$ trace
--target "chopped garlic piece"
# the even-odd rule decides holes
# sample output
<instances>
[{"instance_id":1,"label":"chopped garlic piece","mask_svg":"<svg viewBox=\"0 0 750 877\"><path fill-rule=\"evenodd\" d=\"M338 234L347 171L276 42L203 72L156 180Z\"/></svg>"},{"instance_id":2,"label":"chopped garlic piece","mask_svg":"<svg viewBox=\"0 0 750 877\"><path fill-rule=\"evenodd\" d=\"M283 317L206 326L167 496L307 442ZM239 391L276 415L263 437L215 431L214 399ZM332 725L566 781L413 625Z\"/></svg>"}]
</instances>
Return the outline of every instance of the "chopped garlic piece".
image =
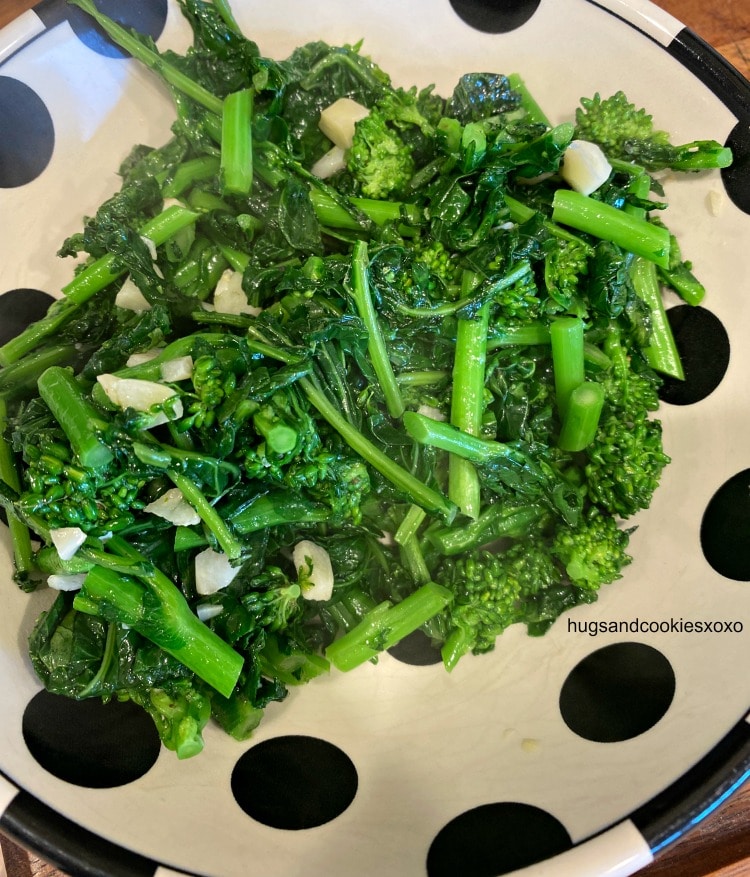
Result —
<instances>
[{"instance_id":1,"label":"chopped garlic piece","mask_svg":"<svg viewBox=\"0 0 750 877\"><path fill-rule=\"evenodd\" d=\"M321 111L319 122L319 127L322 133L326 136L337 146L345 150L351 148L356 123L367 116L369 112L368 108L349 98L344 97L339 99Z\"/></svg>"},{"instance_id":2,"label":"chopped garlic piece","mask_svg":"<svg viewBox=\"0 0 750 877\"><path fill-rule=\"evenodd\" d=\"M123 409L131 408L141 412L148 413L153 406L162 404L176 396L176 391L172 388L156 382L129 378L120 378L111 374L102 374L97 377L97 381L102 387L106 395L114 404ZM183 407L180 399L175 399L173 404L172 417L177 420L183 415ZM162 425L170 420L165 412L160 412L154 416L150 426Z\"/></svg>"},{"instance_id":3,"label":"chopped garlic piece","mask_svg":"<svg viewBox=\"0 0 750 877\"><path fill-rule=\"evenodd\" d=\"M80 590L86 577L85 573L80 574L52 574L48 576L47 583L50 588L60 591L75 591Z\"/></svg>"},{"instance_id":4,"label":"chopped garlic piece","mask_svg":"<svg viewBox=\"0 0 750 877\"><path fill-rule=\"evenodd\" d=\"M144 352L131 354L126 362L126 366L131 367L141 365L154 359L160 355L163 351L163 348L153 348Z\"/></svg>"},{"instance_id":5,"label":"chopped garlic piece","mask_svg":"<svg viewBox=\"0 0 750 877\"><path fill-rule=\"evenodd\" d=\"M725 202L724 194L720 191L716 189L711 189L707 196L707 206L709 211L712 216L718 216L722 210Z\"/></svg>"},{"instance_id":6,"label":"chopped garlic piece","mask_svg":"<svg viewBox=\"0 0 750 877\"><path fill-rule=\"evenodd\" d=\"M87 537L86 533L77 527L64 527L50 530L50 537L58 553L59 557L63 560L70 560L84 543Z\"/></svg>"},{"instance_id":7,"label":"chopped garlic piece","mask_svg":"<svg viewBox=\"0 0 750 877\"><path fill-rule=\"evenodd\" d=\"M205 622L219 615L223 612L223 607L219 604L212 604L199 604L196 608L196 612L197 616L201 621Z\"/></svg>"},{"instance_id":8,"label":"chopped garlic piece","mask_svg":"<svg viewBox=\"0 0 750 877\"><path fill-rule=\"evenodd\" d=\"M144 243L148 249L151 257L154 262L157 258L157 250L155 242L151 239L144 235L140 235L141 239Z\"/></svg>"},{"instance_id":9,"label":"chopped garlic piece","mask_svg":"<svg viewBox=\"0 0 750 877\"><path fill-rule=\"evenodd\" d=\"M600 147L596 144L581 140L573 140L565 151L561 168L561 174L564 180L576 191L585 195L589 195L598 189L609 178L612 168Z\"/></svg>"},{"instance_id":10,"label":"chopped garlic piece","mask_svg":"<svg viewBox=\"0 0 750 877\"><path fill-rule=\"evenodd\" d=\"M320 158L311 168L311 173L320 179L327 179L346 167L346 154L343 148L334 145L331 149Z\"/></svg>"},{"instance_id":11,"label":"chopped garlic piece","mask_svg":"<svg viewBox=\"0 0 750 877\"><path fill-rule=\"evenodd\" d=\"M417 410L417 413L436 421L445 421L447 416L437 408L426 405L420 405Z\"/></svg>"},{"instance_id":12,"label":"chopped garlic piece","mask_svg":"<svg viewBox=\"0 0 750 877\"><path fill-rule=\"evenodd\" d=\"M200 518L193 508L187 501L181 491L176 487L168 490L157 499L144 507L144 511L162 518L178 526L190 526L200 523Z\"/></svg>"},{"instance_id":13,"label":"chopped garlic piece","mask_svg":"<svg viewBox=\"0 0 750 877\"><path fill-rule=\"evenodd\" d=\"M331 561L328 553L325 549L309 540L302 540L294 546L292 559L300 579L303 597L308 600L323 601L330 599L333 589L334 579Z\"/></svg>"},{"instance_id":14,"label":"chopped garlic piece","mask_svg":"<svg viewBox=\"0 0 750 877\"><path fill-rule=\"evenodd\" d=\"M262 310L249 304L242 286L242 273L229 268L223 272L218 282L213 295L213 302L215 310L220 313L237 315L246 314L257 316Z\"/></svg>"},{"instance_id":15,"label":"chopped garlic piece","mask_svg":"<svg viewBox=\"0 0 750 877\"><path fill-rule=\"evenodd\" d=\"M196 555L195 564L196 592L204 596L212 594L227 587L239 572L239 567L233 567L227 555L222 552L216 552L209 548Z\"/></svg>"},{"instance_id":16,"label":"chopped garlic piece","mask_svg":"<svg viewBox=\"0 0 750 877\"><path fill-rule=\"evenodd\" d=\"M168 383L177 382L191 378L193 374L193 368L194 364L192 356L188 355L164 362L160 367L161 379Z\"/></svg>"},{"instance_id":17,"label":"chopped garlic piece","mask_svg":"<svg viewBox=\"0 0 750 877\"><path fill-rule=\"evenodd\" d=\"M114 303L117 307L137 313L141 313L151 309L151 305L132 279L128 276L121 287L116 294Z\"/></svg>"}]
</instances>

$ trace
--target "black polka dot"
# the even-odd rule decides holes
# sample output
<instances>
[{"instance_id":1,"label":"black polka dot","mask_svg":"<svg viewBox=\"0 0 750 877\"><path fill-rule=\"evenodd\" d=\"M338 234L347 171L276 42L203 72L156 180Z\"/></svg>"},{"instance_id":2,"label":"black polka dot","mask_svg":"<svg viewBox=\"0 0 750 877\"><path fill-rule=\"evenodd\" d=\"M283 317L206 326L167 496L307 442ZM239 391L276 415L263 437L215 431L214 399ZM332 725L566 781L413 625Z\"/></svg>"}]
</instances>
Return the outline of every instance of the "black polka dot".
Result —
<instances>
[{"instance_id":1,"label":"black polka dot","mask_svg":"<svg viewBox=\"0 0 750 877\"><path fill-rule=\"evenodd\" d=\"M161 35L166 21L169 0L96 0L96 7L110 18L127 28L131 28L156 40ZM87 46L103 56L117 58L125 57L127 53L123 52L90 17L80 9L61 3L43 10L40 16L44 21L46 13L49 17L60 18L59 8L63 7L63 14L80 40Z\"/></svg>"},{"instance_id":2,"label":"black polka dot","mask_svg":"<svg viewBox=\"0 0 750 877\"><path fill-rule=\"evenodd\" d=\"M728 480L719 488L710 501L704 513L701 524L700 537L701 545L705 558L714 570L724 577L739 581L750 581L750 493L750 469L745 469Z\"/></svg>"},{"instance_id":3,"label":"black polka dot","mask_svg":"<svg viewBox=\"0 0 750 877\"><path fill-rule=\"evenodd\" d=\"M26 707L22 722L23 736L30 753L43 768L58 778L73 784L89 788L113 788L131 783L146 773L154 764L159 754L161 744L153 721L143 709L131 702L112 701L106 704L98 699L76 700L44 691L37 694Z\"/></svg>"},{"instance_id":4,"label":"black polka dot","mask_svg":"<svg viewBox=\"0 0 750 877\"><path fill-rule=\"evenodd\" d=\"M746 120L738 122L730 134L726 145L732 149L733 160L731 165L721 171L722 178L727 194L736 206L745 213L750 214L750 124Z\"/></svg>"},{"instance_id":5,"label":"black polka dot","mask_svg":"<svg viewBox=\"0 0 750 877\"><path fill-rule=\"evenodd\" d=\"M23 288L9 291L0 297L0 344L3 344L15 337L32 323L43 317L54 300L52 296L47 293L34 289Z\"/></svg>"},{"instance_id":6,"label":"black polka dot","mask_svg":"<svg viewBox=\"0 0 750 877\"><path fill-rule=\"evenodd\" d=\"M433 646L431 640L421 630L416 630L387 651L392 656L403 663L416 666L424 666L438 663L442 660L440 651Z\"/></svg>"},{"instance_id":7,"label":"black polka dot","mask_svg":"<svg viewBox=\"0 0 750 877\"><path fill-rule=\"evenodd\" d=\"M675 689L675 677L671 665L660 651L643 643L625 642L606 646L585 657L569 674L561 690L559 705L562 718L572 731L585 739L602 743L618 742L633 738L649 730L664 716L672 701Z\"/></svg>"},{"instance_id":8,"label":"black polka dot","mask_svg":"<svg viewBox=\"0 0 750 877\"><path fill-rule=\"evenodd\" d=\"M522 26L532 17L539 5L540 0L451 0L451 5L458 16L467 24L477 30L487 33L504 33L512 31Z\"/></svg>"},{"instance_id":9,"label":"black polka dot","mask_svg":"<svg viewBox=\"0 0 750 877\"><path fill-rule=\"evenodd\" d=\"M673 332L684 370L684 381L665 376L659 395L662 401L677 405L693 404L707 397L721 382L729 365L730 347L728 335L721 321L710 311L702 307L685 304L670 308L666 313Z\"/></svg>"},{"instance_id":10,"label":"black polka dot","mask_svg":"<svg viewBox=\"0 0 750 877\"><path fill-rule=\"evenodd\" d=\"M459 815L441 829L431 845L427 856L427 870L429 877L493 877L532 865L561 853L572 847L570 835L557 819L542 809L522 803L501 802L482 805Z\"/></svg>"},{"instance_id":11,"label":"black polka dot","mask_svg":"<svg viewBox=\"0 0 750 877\"><path fill-rule=\"evenodd\" d=\"M330 822L347 809L357 792L358 780L356 769L347 755L336 746L321 739L299 735L290 735L271 739L258 744L246 752L239 760L232 773L231 786L235 799L244 812L262 824L275 828L293 830L312 828Z\"/></svg>"},{"instance_id":12,"label":"black polka dot","mask_svg":"<svg viewBox=\"0 0 750 877\"><path fill-rule=\"evenodd\" d=\"M0 118L2 122L2 135L0 139L0 188L13 188L25 185L37 178L46 168L53 153L55 138L54 128L50 114L41 98L27 85L11 77L0 76Z\"/></svg>"}]
</instances>

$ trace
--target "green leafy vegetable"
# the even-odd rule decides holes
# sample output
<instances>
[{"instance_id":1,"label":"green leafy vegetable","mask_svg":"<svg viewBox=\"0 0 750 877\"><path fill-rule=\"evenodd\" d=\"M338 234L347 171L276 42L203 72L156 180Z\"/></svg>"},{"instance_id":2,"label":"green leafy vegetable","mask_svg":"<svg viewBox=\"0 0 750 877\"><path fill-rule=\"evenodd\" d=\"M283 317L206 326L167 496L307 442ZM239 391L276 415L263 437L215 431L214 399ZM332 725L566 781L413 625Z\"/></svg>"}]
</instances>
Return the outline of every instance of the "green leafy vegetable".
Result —
<instances>
[{"instance_id":1,"label":"green leafy vegetable","mask_svg":"<svg viewBox=\"0 0 750 877\"><path fill-rule=\"evenodd\" d=\"M659 215L653 169L723 168L728 152L699 144L676 147L621 95L583 101L574 120L552 126L517 73L467 72L445 98L429 88L399 88L359 47L310 42L277 62L241 33L226 1L179 0L194 40L182 56L112 22L88 0L70 0L95 18L111 38L168 84L175 103L172 137L158 148L137 144L120 165L121 187L60 246L59 255L83 260L45 317L0 347L0 499L8 514L18 586L58 589L30 637L31 662L48 690L75 698L130 699L151 714L165 746L187 759L203 748L202 730L211 718L236 740L252 735L267 705L325 672L353 670L421 628L450 670L468 653L487 653L512 623L539 636L568 608L593 601L628 565L629 519L649 506L668 459L656 413L661 374L682 374L660 291L663 283L696 305L706 293ZM609 178L588 196L570 189L560 171L574 135L598 142L612 163ZM344 97L365 107L332 169L316 172L335 145L319 124L322 111Z\"/></svg>"}]
</instances>

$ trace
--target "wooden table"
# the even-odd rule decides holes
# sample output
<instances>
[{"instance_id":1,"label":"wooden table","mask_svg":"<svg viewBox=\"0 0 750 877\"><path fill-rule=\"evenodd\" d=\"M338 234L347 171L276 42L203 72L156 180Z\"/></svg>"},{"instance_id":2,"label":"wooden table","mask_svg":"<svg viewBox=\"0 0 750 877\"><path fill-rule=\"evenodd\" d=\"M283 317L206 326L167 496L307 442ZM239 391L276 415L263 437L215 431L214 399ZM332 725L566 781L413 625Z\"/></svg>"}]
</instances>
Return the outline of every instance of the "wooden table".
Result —
<instances>
[{"instance_id":1,"label":"wooden table","mask_svg":"<svg viewBox=\"0 0 750 877\"><path fill-rule=\"evenodd\" d=\"M743 788L698 827L659 856L653 864L640 873L639 877L748 877L750 873L750 783ZM672 14L715 48L746 77L750 79L750 0L716 0L712 3L705 0L656 0L657 4ZM0 877L65 877L60 872L0 836ZM0 28L34 5L37 0L0 0Z\"/></svg>"}]
</instances>

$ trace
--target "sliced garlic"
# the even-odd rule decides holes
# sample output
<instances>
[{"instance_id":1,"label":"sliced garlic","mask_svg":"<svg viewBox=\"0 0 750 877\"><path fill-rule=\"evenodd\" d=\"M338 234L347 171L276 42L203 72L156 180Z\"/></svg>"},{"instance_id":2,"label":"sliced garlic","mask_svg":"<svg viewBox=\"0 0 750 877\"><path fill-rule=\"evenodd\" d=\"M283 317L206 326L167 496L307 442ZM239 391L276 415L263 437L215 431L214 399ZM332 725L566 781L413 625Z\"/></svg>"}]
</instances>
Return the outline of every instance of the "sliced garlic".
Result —
<instances>
[{"instance_id":1,"label":"sliced garlic","mask_svg":"<svg viewBox=\"0 0 750 877\"><path fill-rule=\"evenodd\" d=\"M194 364L192 356L188 355L163 362L160 367L161 379L167 383L173 383L188 379L192 377Z\"/></svg>"},{"instance_id":2,"label":"sliced garlic","mask_svg":"<svg viewBox=\"0 0 750 877\"><path fill-rule=\"evenodd\" d=\"M128 276L121 287L116 294L114 302L117 307L137 313L141 313L151 309L151 305L132 279Z\"/></svg>"},{"instance_id":3,"label":"sliced garlic","mask_svg":"<svg viewBox=\"0 0 750 877\"><path fill-rule=\"evenodd\" d=\"M292 557L300 582L303 597L308 600L323 601L329 600L333 592L334 580L332 566L329 554L324 548L309 540L303 540L296 544L293 550Z\"/></svg>"},{"instance_id":4,"label":"sliced garlic","mask_svg":"<svg viewBox=\"0 0 750 877\"><path fill-rule=\"evenodd\" d=\"M585 195L590 195L606 182L611 173L612 168L600 147L596 144L581 140L573 140L565 151L561 168L561 174L564 180L576 191Z\"/></svg>"},{"instance_id":5,"label":"sliced garlic","mask_svg":"<svg viewBox=\"0 0 750 877\"><path fill-rule=\"evenodd\" d=\"M342 170L346 167L346 151L341 147L334 145L331 149L320 158L311 168L311 173L320 179L327 179Z\"/></svg>"},{"instance_id":6,"label":"sliced garlic","mask_svg":"<svg viewBox=\"0 0 750 877\"><path fill-rule=\"evenodd\" d=\"M149 413L154 406L161 405L177 395L176 391L172 388L156 382L130 378L120 378L111 374L102 374L96 378L109 399L116 405L122 409L131 408L140 412ZM170 417L163 411L156 413L150 423L151 427L163 424L172 419L179 419L183 413L183 407L180 399L174 399Z\"/></svg>"},{"instance_id":7,"label":"sliced garlic","mask_svg":"<svg viewBox=\"0 0 750 877\"><path fill-rule=\"evenodd\" d=\"M86 540L87 534L78 527L65 527L50 529L50 537L58 553L59 557L63 560L70 560L76 553Z\"/></svg>"},{"instance_id":8,"label":"sliced garlic","mask_svg":"<svg viewBox=\"0 0 750 877\"><path fill-rule=\"evenodd\" d=\"M226 554L222 552L216 552L209 548L196 555L195 562L195 569L196 589L197 593L204 596L213 594L227 587L239 572L239 567L234 567Z\"/></svg>"},{"instance_id":9,"label":"sliced garlic","mask_svg":"<svg viewBox=\"0 0 750 877\"><path fill-rule=\"evenodd\" d=\"M52 574L48 576L47 583L50 588L60 591L67 591L71 592L80 590L86 577L85 573L80 574Z\"/></svg>"},{"instance_id":10,"label":"sliced garlic","mask_svg":"<svg viewBox=\"0 0 750 877\"><path fill-rule=\"evenodd\" d=\"M200 523L201 519L178 488L173 488L168 490L157 499L144 507L144 511L162 518L178 526L190 526Z\"/></svg>"},{"instance_id":11,"label":"sliced garlic","mask_svg":"<svg viewBox=\"0 0 750 877\"><path fill-rule=\"evenodd\" d=\"M368 108L350 98L343 97L339 99L321 111L319 121L319 127L322 133L326 136L337 146L344 150L351 148L355 129L355 124L369 114Z\"/></svg>"},{"instance_id":12,"label":"sliced garlic","mask_svg":"<svg viewBox=\"0 0 750 877\"><path fill-rule=\"evenodd\" d=\"M215 289L213 297L213 304L216 312L235 315L246 314L257 316L262 310L249 304L242 286L242 273L229 268L222 273Z\"/></svg>"}]
</instances>

